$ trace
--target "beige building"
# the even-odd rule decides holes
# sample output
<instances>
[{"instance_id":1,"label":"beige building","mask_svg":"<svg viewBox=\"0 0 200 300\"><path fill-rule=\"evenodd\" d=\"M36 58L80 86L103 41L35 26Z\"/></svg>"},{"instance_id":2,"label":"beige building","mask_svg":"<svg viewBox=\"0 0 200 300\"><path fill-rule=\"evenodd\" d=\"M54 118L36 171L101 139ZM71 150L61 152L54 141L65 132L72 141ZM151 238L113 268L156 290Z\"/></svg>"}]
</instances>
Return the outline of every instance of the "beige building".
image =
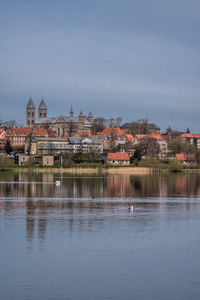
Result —
<instances>
[{"instance_id":1,"label":"beige building","mask_svg":"<svg viewBox=\"0 0 200 300\"><path fill-rule=\"evenodd\" d=\"M64 154L69 151L68 141L66 138L58 137L37 137L30 141L27 138L27 141L25 143L25 153L27 153L29 147L30 151L30 154L33 155L57 155Z\"/></svg>"},{"instance_id":2,"label":"beige building","mask_svg":"<svg viewBox=\"0 0 200 300\"><path fill-rule=\"evenodd\" d=\"M130 158L128 153L124 152L117 152L115 153L108 153L107 162L110 166L129 166L130 164Z\"/></svg>"},{"instance_id":3,"label":"beige building","mask_svg":"<svg viewBox=\"0 0 200 300\"><path fill-rule=\"evenodd\" d=\"M29 163L30 156L21 154L19 154L18 157L18 164L19 166L23 166L27 164L28 163Z\"/></svg>"},{"instance_id":4,"label":"beige building","mask_svg":"<svg viewBox=\"0 0 200 300\"><path fill-rule=\"evenodd\" d=\"M189 143L192 145L196 146L199 150L200 148L200 134L193 134L189 133L185 133L181 135L180 134L180 138Z\"/></svg>"},{"instance_id":5,"label":"beige building","mask_svg":"<svg viewBox=\"0 0 200 300\"><path fill-rule=\"evenodd\" d=\"M38 108L38 118L36 118L36 110L32 99L30 98L26 108L26 127L39 127L50 128L60 136L71 136L79 130L87 132L91 131L92 124L94 119L92 113L90 112L88 116L84 115L81 111L78 116L74 116L73 108L71 106L70 112L68 116L62 115L61 115L57 117L49 117L47 107L45 103L44 99L42 99Z\"/></svg>"},{"instance_id":6,"label":"beige building","mask_svg":"<svg viewBox=\"0 0 200 300\"><path fill-rule=\"evenodd\" d=\"M42 160L42 165L45 166L53 166L54 164L54 156L52 155L43 155Z\"/></svg>"}]
</instances>

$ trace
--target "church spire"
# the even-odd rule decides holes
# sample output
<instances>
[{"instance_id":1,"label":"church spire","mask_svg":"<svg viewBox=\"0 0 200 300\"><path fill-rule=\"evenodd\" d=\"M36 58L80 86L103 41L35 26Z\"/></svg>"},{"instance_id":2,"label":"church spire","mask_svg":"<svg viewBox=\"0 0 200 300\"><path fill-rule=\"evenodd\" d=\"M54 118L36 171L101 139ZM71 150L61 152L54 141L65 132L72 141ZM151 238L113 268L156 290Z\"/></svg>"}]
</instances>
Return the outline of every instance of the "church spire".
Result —
<instances>
[{"instance_id":1,"label":"church spire","mask_svg":"<svg viewBox=\"0 0 200 300\"><path fill-rule=\"evenodd\" d=\"M71 104L70 115L70 117L73 117L74 116L74 112Z\"/></svg>"},{"instance_id":2,"label":"church spire","mask_svg":"<svg viewBox=\"0 0 200 300\"><path fill-rule=\"evenodd\" d=\"M30 108L35 108L32 98L30 97L27 105L27 109Z\"/></svg>"}]
</instances>

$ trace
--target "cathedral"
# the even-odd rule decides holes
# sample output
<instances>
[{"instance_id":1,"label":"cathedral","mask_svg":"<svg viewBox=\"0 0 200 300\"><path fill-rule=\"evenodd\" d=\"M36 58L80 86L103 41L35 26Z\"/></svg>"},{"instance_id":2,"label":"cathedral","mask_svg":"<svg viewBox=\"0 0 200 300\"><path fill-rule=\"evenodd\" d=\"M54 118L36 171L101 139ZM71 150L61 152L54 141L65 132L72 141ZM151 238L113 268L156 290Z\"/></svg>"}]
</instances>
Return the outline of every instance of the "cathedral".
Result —
<instances>
[{"instance_id":1,"label":"cathedral","mask_svg":"<svg viewBox=\"0 0 200 300\"><path fill-rule=\"evenodd\" d=\"M88 116L85 116L81 111L78 116L74 116L72 105L68 116L61 115L57 117L48 117L48 113L46 104L45 103L44 99L42 99L38 108L38 118L36 118L36 115L35 106L32 99L30 98L26 107L26 127L43 127L47 129L49 129L50 128L60 136L70 136L74 135L77 131L90 132L91 132L91 128L94 120L92 113L90 112Z\"/></svg>"}]
</instances>

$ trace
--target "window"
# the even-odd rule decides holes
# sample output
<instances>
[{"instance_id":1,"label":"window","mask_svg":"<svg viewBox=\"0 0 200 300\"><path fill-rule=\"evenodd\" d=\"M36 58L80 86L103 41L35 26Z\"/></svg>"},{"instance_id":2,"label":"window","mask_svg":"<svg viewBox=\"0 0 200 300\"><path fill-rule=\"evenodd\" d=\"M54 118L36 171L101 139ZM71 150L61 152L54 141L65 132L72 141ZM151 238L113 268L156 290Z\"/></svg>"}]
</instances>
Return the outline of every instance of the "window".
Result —
<instances>
[{"instance_id":1,"label":"window","mask_svg":"<svg viewBox=\"0 0 200 300\"><path fill-rule=\"evenodd\" d=\"M30 120L28 120L28 124L30 124Z\"/></svg>"},{"instance_id":2,"label":"window","mask_svg":"<svg viewBox=\"0 0 200 300\"><path fill-rule=\"evenodd\" d=\"M46 118L46 113L44 113L44 117Z\"/></svg>"},{"instance_id":3,"label":"window","mask_svg":"<svg viewBox=\"0 0 200 300\"><path fill-rule=\"evenodd\" d=\"M40 113L40 118L42 115L42 113Z\"/></svg>"},{"instance_id":4,"label":"window","mask_svg":"<svg viewBox=\"0 0 200 300\"><path fill-rule=\"evenodd\" d=\"M32 117L34 117L34 112L32 112Z\"/></svg>"},{"instance_id":5,"label":"window","mask_svg":"<svg viewBox=\"0 0 200 300\"><path fill-rule=\"evenodd\" d=\"M34 124L34 120L32 120L32 124Z\"/></svg>"}]
</instances>

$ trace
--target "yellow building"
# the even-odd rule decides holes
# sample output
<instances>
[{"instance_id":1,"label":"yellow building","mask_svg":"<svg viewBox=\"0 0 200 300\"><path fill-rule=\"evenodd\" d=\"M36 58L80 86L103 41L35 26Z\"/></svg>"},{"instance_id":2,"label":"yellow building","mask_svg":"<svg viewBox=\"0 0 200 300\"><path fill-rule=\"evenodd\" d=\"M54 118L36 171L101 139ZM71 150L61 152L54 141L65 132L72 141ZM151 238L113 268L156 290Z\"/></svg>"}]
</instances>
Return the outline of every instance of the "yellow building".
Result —
<instances>
[{"instance_id":1,"label":"yellow building","mask_svg":"<svg viewBox=\"0 0 200 300\"><path fill-rule=\"evenodd\" d=\"M68 141L66 138L56 137L37 137L32 140L27 140L25 143L25 153L28 153L32 155L55 155L64 154L69 151Z\"/></svg>"}]
</instances>

